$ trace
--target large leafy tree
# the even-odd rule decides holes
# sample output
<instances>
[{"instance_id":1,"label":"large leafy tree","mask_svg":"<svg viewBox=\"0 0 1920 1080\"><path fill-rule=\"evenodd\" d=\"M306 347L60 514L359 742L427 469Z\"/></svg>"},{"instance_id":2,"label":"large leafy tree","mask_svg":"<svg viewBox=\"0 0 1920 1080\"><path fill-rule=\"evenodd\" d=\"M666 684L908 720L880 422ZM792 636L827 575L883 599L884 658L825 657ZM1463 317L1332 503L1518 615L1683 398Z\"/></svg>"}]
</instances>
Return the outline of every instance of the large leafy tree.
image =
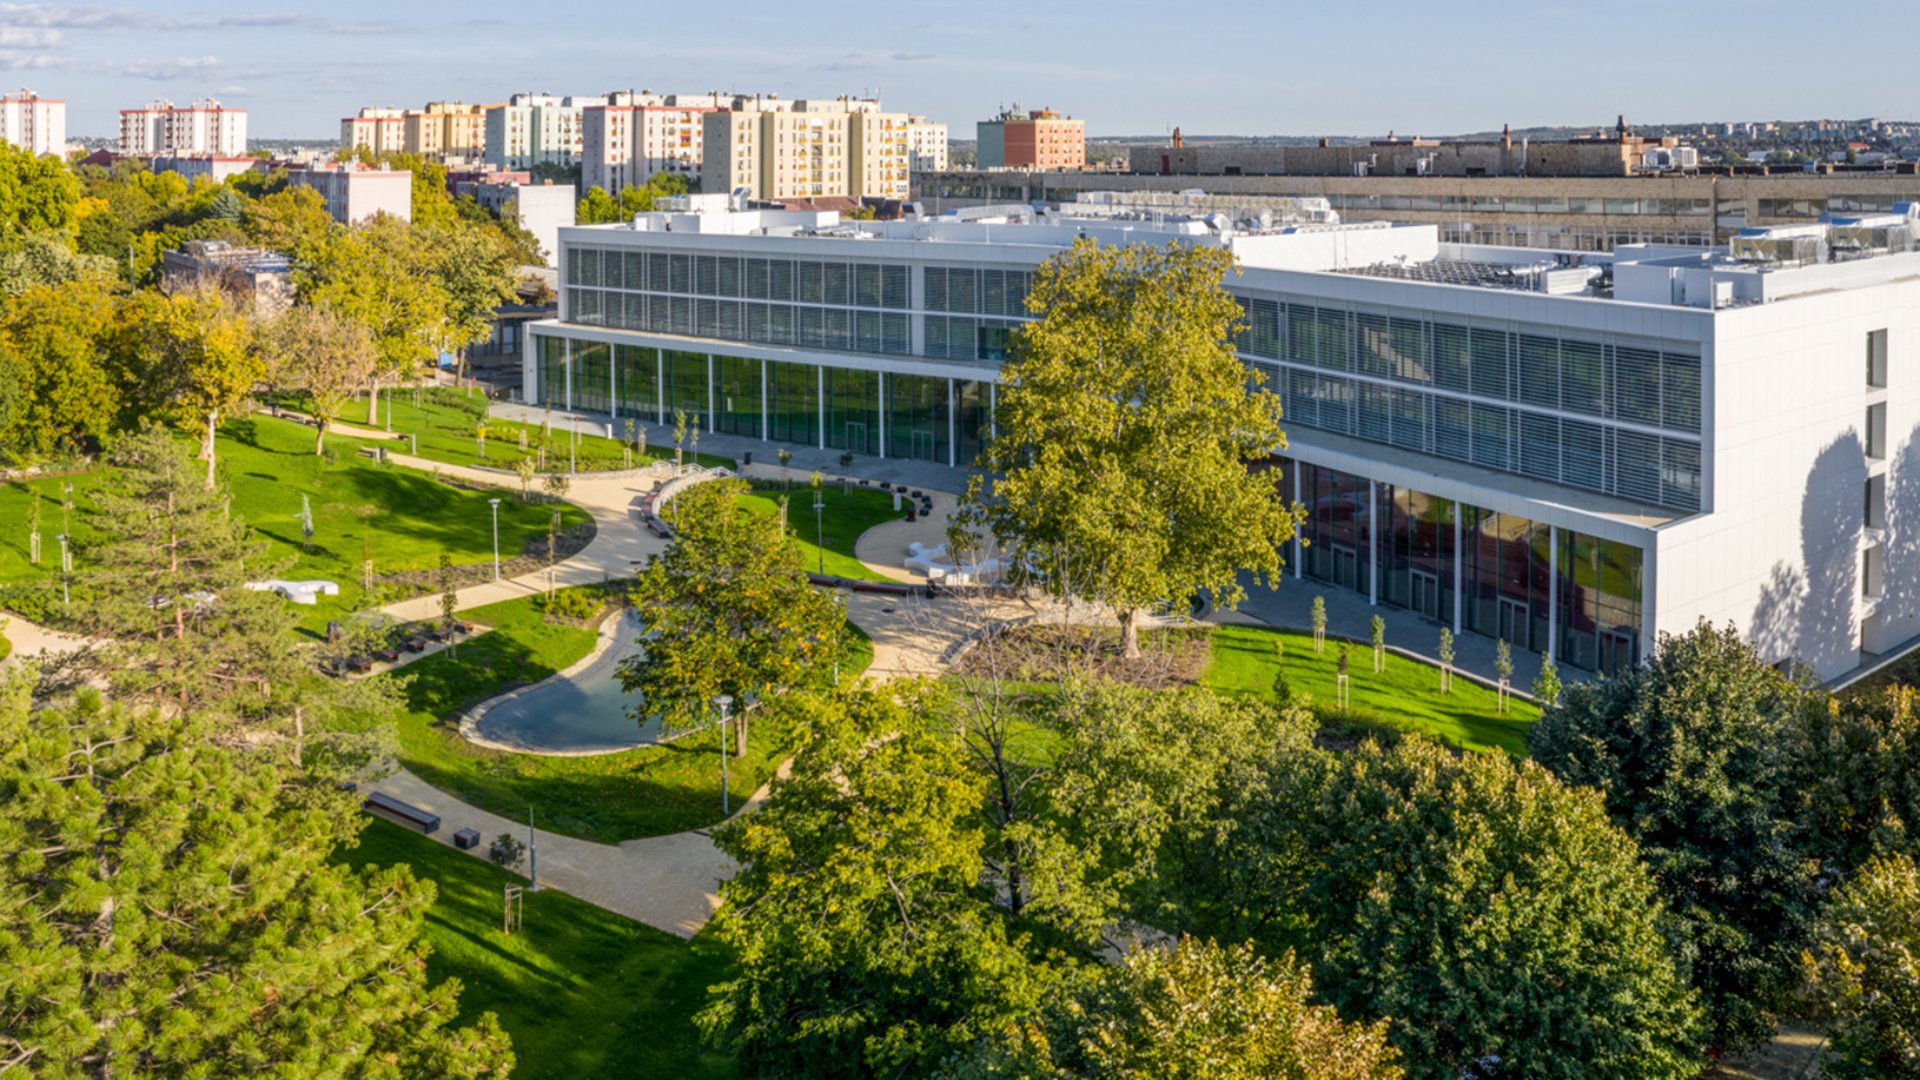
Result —
<instances>
[{"instance_id":1,"label":"large leafy tree","mask_svg":"<svg viewBox=\"0 0 1920 1080\"><path fill-rule=\"evenodd\" d=\"M329 237L338 227L326 209L324 201L317 191L302 187L288 187L281 190L264 194L246 204L241 218L250 242L301 259L310 258L324 247Z\"/></svg>"},{"instance_id":2,"label":"large leafy tree","mask_svg":"<svg viewBox=\"0 0 1920 1080\"><path fill-rule=\"evenodd\" d=\"M145 375L153 399L171 402L201 426L200 457L206 464L205 482L210 489L216 484L217 433L221 421L248 403L253 390L267 372L264 357L254 346L252 327L246 315L213 288L198 288L169 295L151 291L138 294L129 318L148 365Z\"/></svg>"},{"instance_id":3,"label":"large leafy tree","mask_svg":"<svg viewBox=\"0 0 1920 1080\"><path fill-rule=\"evenodd\" d=\"M747 486L739 480L717 480L687 488L668 506L676 540L640 574L632 590L647 628L643 652L624 662L620 673L624 689L643 695L638 715L658 714L667 729L687 729L714 721L712 699L723 693L735 698L739 753L746 751L748 700L767 700L776 688L796 686L845 645L845 619L827 592L808 583L800 551L774 519L749 513L738 503Z\"/></svg>"},{"instance_id":4,"label":"large leafy tree","mask_svg":"<svg viewBox=\"0 0 1920 1080\"><path fill-rule=\"evenodd\" d=\"M1248 945L1224 947L1210 941L1186 938L1170 949L1150 948L1132 950L1118 967L1094 974L1079 993L1048 1010L1044 1019L1012 1025L1002 1037L984 1040L972 1056L941 1073L945 1080L1014 1076L1055 1078L1161 1078L1177 1080L1393 1080L1402 1075L1383 1020L1366 1025L1343 1022L1334 1009L1314 1002L1310 972L1289 953L1275 961L1260 956Z\"/></svg>"},{"instance_id":5,"label":"large leafy tree","mask_svg":"<svg viewBox=\"0 0 1920 1080\"><path fill-rule=\"evenodd\" d=\"M32 460L55 454L96 450L119 422L128 374L119 360L119 314L122 302L98 279L84 278L57 284L30 287L0 310L0 383L9 386L8 396L14 403L0 425L0 454L15 460Z\"/></svg>"},{"instance_id":6,"label":"large leafy tree","mask_svg":"<svg viewBox=\"0 0 1920 1080\"><path fill-rule=\"evenodd\" d=\"M468 347L486 340L492 332L494 310L515 297L515 253L502 231L494 223L478 223L456 218L445 225L428 230L425 241L431 253L433 275L446 301L447 342L457 350L463 375Z\"/></svg>"},{"instance_id":7,"label":"large leafy tree","mask_svg":"<svg viewBox=\"0 0 1920 1080\"><path fill-rule=\"evenodd\" d=\"M427 360L435 356L447 341L447 297L434 277L432 253L407 223L382 215L351 229L332 231L295 277L307 303L322 304L369 329L379 361L369 384L368 423L377 420L379 388L415 374Z\"/></svg>"},{"instance_id":8,"label":"large leafy tree","mask_svg":"<svg viewBox=\"0 0 1920 1080\"><path fill-rule=\"evenodd\" d=\"M1650 662L1611 679L1571 686L1529 733L1529 747L1535 759L1567 783L1598 789L1613 819L1635 839L1677 917L1679 937L1696 986L1702 991L1716 1044L1730 1048L1768 1036L1774 1013L1794 986L1794 959L1806 939L1824 856L1839 838L1823 836L1808 799L1831 784L1808 773L1804 735L1807 713L1826 710L1825 701L1769 667L1733 629L1702 624L1684 636L1663 638ZM1872 813L1871 804L1851 808L1861 814Z\"/></svg>"},{"instance_id":9,"label":"large leafy tree","mask_svg":"<svg viewBox=\"0 0 1920 1080\"><path fill-rule=\"evenodd\" d=\"M0 144L0 250L7 250L19 237L47 230L70 232L82 190L80 182L63 161L52 157L37 157L28 151L9 144Z\"/></svg>"},{"instance_id":10,"label":"large leafy tree","mask_svg":"<svg viewBox=\"0 0 1920 1080\"><path fill-rule=\"evenodd\" d=\"M267 322L260 335L265 368L275 385L296 387L305 391L316 428L315 454L323 453L326 431L356 389L372 375L377 359L372 339L366 328L345 318L327 306L296 304Z\"/></svg>"},{"instance_id":11,"label":"large leafy tree","mask_svg":"<svg viewBox=\"0 0 1920 1080\"><path fill-rule=\"evenodd\" d=\"M965 767L957 742L921 720L925 689L890 685L884 692L862 687L830 699L795 700L796 720L810 735L765 807L716 831L716 841L741 869L723 888L726 899L714 930L737 954L739 975L713 989L714 1001L699 1017L708 1034L735 1050L745 1069L765 1075L804 1076L920 1075L992 1030L1038 1007L1048 980L1014 942L981 877L979 811L983 777Z\"/></svg>"},{"instance_id":12,"label":"large leafy tree","mask_svg":"<svg viewBox=\"0 0 1920 1080\"><path fill-rule=\"evenodd\" d=\"M1494 755L1456 756L1436 743L1416 737L1391 750L1370 743L1346 755L1316 754L1277 775L1262 831L1285 839L1241 848L1241 858L1279 860L1292 869L1278 876L1295 922L1266 936L1299 947L1311 961L1322 996L1348 1018L1385 1018L1411 1077L1451 1080L1474 1061L1498 1059L1498 1076L1688 1078L1701 1067L1700 1012L1660 929L1663 905L1631 839L1609 820L1598 794L1565 786L1540 767Z\"/></svg>"},{"instance_id":13,"label":"large leafy tree","mask_svg":"<svg viewBox=\"0 0 1920 1080\"><path fill-rule=\"evenodd\" d=\"M616 196L597 186L591 186L577 204L576 221L582 225L624 222L631 219L635 214L652 211L660 198L685 193L689 186L683 176L663 172L654 174L646 184L627 186Z\"/></svg>"},{"instance_id":14,"label":"large leafy tree","mask_svg":"<svg viewBox=\"0 0 1920 1080\"><path fill-rule=\"evenodd\" d=\"M1198 245L1104 247L1085 239L1041 266L1027 300L1036 320L1018 330L997 400L996 430L980 462L995 479L974 478L966 499L974 517L1044 574L1046 586L1059 593L1083 595L1112 608L1120 618L1127 656L1138 655L1138 616L1157 603L1187 601L1204 588L1225 608L1243 598L1242 572L1272 577L1280 571L1279 546L1291 537L1294 518L1277 494L1271 477L1248 468L1283 445L1278 397L1249 386L1258 379L1237 358L1232 341L1242 311L1221 282L1234 264L1230 250Z\"/></svg>"},{"instance_id":15,"label":"large leafy tree","mask_svg":"<svg viewBox=\"0 0 1920 1080\"><path fill-rule=\"evenodd\" d=\"M507 1038L489 1013L471 1027L454 1028L460 986L452 980L428 986L419 931L434 890L402 867L353 871L329 861L333 849L353 842L360 823L349 792L287 770L279 759L206 739L199 719L105 705L89 690L74 704L30 710L27 677L19 671L0 680L0 893L0 1016L0 1067L53 1076L496 1076L513 1064Z\"/></svg>"},{"instance_id":16,"label":"large leafy tree","mask_svg":"<svg viewBox=\"0 0 1920 1080\"><path fill-rule=\"evenodd\" d=\"M1837 891L1821 914L1804 961L1814 998L1829 1018L1832 1053L1821 1072L1838 1080L1906 1080L1920 1076L1920 870L1909 856L1901 855L1869 862Z\"/></svg>"}]
</instances>

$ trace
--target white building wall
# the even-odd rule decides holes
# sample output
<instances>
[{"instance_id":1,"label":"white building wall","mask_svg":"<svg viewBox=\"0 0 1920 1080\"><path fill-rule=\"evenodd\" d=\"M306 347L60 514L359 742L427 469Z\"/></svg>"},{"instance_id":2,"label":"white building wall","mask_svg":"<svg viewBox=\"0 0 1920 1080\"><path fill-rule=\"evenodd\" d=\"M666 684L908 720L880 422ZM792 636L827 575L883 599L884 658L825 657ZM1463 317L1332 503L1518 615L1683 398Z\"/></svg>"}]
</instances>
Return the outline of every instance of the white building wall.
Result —
<instances>
[{"instance_id":1,"label":"white building wall","mask_svg":"<svg viewBox=\"0 0 1920 1080\"><path fill-rule=\"evenodd\" d=\"M533 184L480 184L473 189L476 201L498 214L510 203L515 204L521 225L531 233L539 244L548 266L554 266L559 247L558 230L575 225L577 206L572 185Z\"/></svg>"},{"instance_id":2,"label":"white building wall","mask_svg":"<svg viewBox=\"0 0 1920 1080\"><path fill-rule=\"evenodd\" d=\"M25 89L0 98L0 141L13 145L36 155L64 155L66 142L66 107L64 101L41 98Z\"/></svg>"}]
</instances>

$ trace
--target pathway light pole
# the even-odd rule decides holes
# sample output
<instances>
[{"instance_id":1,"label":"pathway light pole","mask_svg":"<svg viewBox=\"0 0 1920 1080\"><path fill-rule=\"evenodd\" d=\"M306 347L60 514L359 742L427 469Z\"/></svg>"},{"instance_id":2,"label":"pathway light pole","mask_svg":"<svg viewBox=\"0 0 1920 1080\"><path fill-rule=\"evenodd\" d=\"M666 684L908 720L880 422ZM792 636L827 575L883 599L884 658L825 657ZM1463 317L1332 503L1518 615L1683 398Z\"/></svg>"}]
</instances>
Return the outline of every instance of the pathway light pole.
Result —
<instances>
[{"instance_id":1,"label":"pathway light pole","mask_svg":"<svg viewBox=\"0 0 1920 1080\"><path fill-rule=\"evenodd\" d=\"M816 516L816 545L819 553L818 562L820 576L824 575L823 517L824 504L819 490L816 486L813 506Z\"/></svg>"},{"instance_id":2,"label":"pathway light pole","mask_svg":"<svg viewBox=\"0 0 1920 1080\"><path fill-rule=\"evenodd\" d=\"M718 707L720 714L718 726L723 800L723 816L730 816L730 794L727 777L728 741L728 727L729 711L734 699L730 694L722 693L713 699L714 704Z\"/></svg>"},{"instance_id":3,"label":"pathway light pole","mask_svg":"<svg viewBox=\"0 0 1920 1080\"><path fill-rule=\"evenodd\" d=\"M537 874L537 849L533 807L529 803L529 839L528 843L529 857L529 873L530 881L529 890L536 892L541 891Z\"/></svg>"},{"instance_id":4,"label":"pathway light pole","mask_svg":"<svg viewBox=\"0 0 1920 1080\"><path fill-rule=\"evenodd\" d=\"M63 607L70 607L69 581L71 569L71 563L69 543L70 536L63 532L56 537L61 545L61 563L62 577Z\"/></svg>"},{"instance_id":5,"label":"pathway light pole","mask_svg":"<svg viewBox=\"0 0 1920 1080\"><path fill-rule=\"evenodd\" d=\"M502 501L499 497L489 498L492 515L493 563L493 577L496 582L501 581L501 575L498 536L498 508Z\"/></svg>"}]
</instances>

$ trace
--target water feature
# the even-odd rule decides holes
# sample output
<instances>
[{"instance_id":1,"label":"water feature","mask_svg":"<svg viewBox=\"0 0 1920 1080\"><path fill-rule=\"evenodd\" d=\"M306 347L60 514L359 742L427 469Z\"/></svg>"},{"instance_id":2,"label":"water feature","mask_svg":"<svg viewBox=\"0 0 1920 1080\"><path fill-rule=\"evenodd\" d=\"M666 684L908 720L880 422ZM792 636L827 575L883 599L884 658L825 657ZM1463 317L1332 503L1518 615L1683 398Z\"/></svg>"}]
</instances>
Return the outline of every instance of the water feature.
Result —
<instances>
[{"instance_id":1,"label":"water feature","mask_svg":"<svg viewBox=\"0 0 1920 1080\"><path fill-rule=\"evenodd\" d=\"M643 727L628 714L638 699L622 690L618 676L619 663L640 650L637 641L643 627L630 610L613 619L603 629L594 653L578 664L541 682L486 703L461 722L462 734L472 742L514 751L547 754L578 755L612 752L656 742L659 734L658 720L650 718Z\"/></svg>"}]
</instances>

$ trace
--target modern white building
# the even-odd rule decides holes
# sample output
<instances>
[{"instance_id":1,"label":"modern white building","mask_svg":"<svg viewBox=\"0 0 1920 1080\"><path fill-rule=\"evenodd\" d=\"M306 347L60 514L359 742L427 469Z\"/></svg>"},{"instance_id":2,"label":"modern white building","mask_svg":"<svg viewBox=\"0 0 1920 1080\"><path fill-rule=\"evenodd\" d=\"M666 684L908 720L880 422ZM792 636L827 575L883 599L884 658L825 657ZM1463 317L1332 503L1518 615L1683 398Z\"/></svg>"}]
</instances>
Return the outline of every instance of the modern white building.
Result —
<instances>
[{"instance_id":1,"label":"modern white building","mask_svg":"<svg viewBox=\"0 0 1920 1080\"><path fill-rule=\"evenodd\" d=\"M208 98L177 108L169 100L155 100L142 108L120 111L119 153L132 156L217 157L239 157L246 153L247 112L243 109L224 107L216 99Z\"/></svg>"},{"instance_id":2,"label":"modern white building","mask_svg":"<svg viewBox=\"0 0 1920 1080\"><path fill-rule=\"evenodd\" d=\"M599 187L613 195L630 186L646 184L655 174L666 172L697 180L701 168L704 115L731 106L737 99L730 95L661 95L648 92L621 91L607 95L604 104L588 104L581 115L582 188Z\"/></svg>"},{"instance_id":3,"label":"modern white building","mask_svg":"<svg viewBox=\"0 0 1920 1080\"><path fill-rule=\"evenodd\" d=\"M485 119L485 162L500 169L526 169L538 164L577 165L582 161L582 120L585 107L605 104L605 97L521 93L513 95L507 104L488 108Z\"/></svg>"},{"instance_id":4,"label":"modern white building","mask_svg":"<svg viewBox=\"0 0 1920 1080\"><path fill-rule=\"evenodd\" d=\"M1724 249L1631 245L1604 254L1442 243L1435 225L1339 224L1322 199L1266 200L1161 195L1090 197L1058 214L1011 206L931 220L841 223L833 213L731 210L725 196L696 196L628 223L560 230L561 317L532 326L523 381L527 400L663 422L685 408L705 431L964 466L990 434L996 382L1035 267L1085 235L1107 244L1181 242L1231 248L1244 272L1226 283L1247 311L1239 352L1283 399L1288 447L1274 458L1283 492L1306 509L1302 540L1288 551L1289 574L1445 625L1553 655L1571 669L1610 671L1648 656L1659 634L1732 621L1774 661L1800 660L1826 679L1839 677L1920 637L1920 216L1911 211L1760 230Z\"/></svg>"},{"instance_id":5,"label":"modern white building","mask_svg":"<svg viewBox=\"0 0 1920 1080\"><path fill-rule=\"evenodd\" d=\"M64 155L66 148L66 105L62 100L42 98L26 88L0 97L0 140L36 155Z\"/></svg>"},{"instance_id":6,"label":"modern white building","mask_svg":"<svg viewBox=\"0 0 1920 1080\"><path fill-rule=\"evenodd\" d=\"M363 169L332 165L287 170L288 185L310 188L321 194L330 215L338 222L349 225L358 224L378 214L385 214L406 222L411 220L412 172Z\"/></svg>"},{"instance_id":7,"label":"modern white building","mask_svg":"<svg viewBox=\"0 0 1920 1080\"><path fill-rule=\"evenodd\" d=\"M522 227L532 234L540 246L546 265L553 266L557 260L559 229L575 225L577 205L573 184L542 184L462 182L456 186L456 195L470 195L481 205L497 214L514 213Z\"/></svg>"}]
</instances>

